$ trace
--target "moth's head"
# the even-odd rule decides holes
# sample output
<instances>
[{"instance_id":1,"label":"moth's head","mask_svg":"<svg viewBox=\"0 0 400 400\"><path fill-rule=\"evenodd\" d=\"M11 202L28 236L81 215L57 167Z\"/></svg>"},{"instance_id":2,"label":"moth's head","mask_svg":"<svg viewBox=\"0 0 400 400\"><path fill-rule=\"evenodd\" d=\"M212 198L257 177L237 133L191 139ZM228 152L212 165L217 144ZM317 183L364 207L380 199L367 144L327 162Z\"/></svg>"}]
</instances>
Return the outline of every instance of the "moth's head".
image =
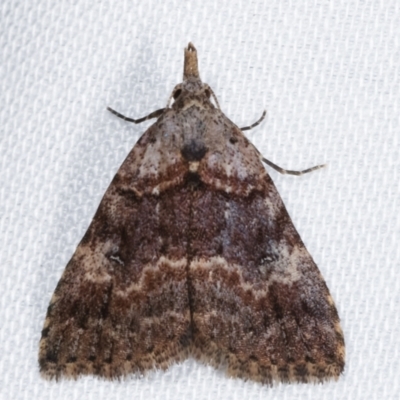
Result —
<instances>
[{"instance_id":1,"label":"moth's head","mask_svg":"<svg viewBox=\"0 0 400 400\"><path fill-rule=\"evenodd\" d=\"M184 109L188 108L192 105L196 105L205 108L214 107L210 100L211 96L213 96L213 92L209 86L201 81L198 68L197 50L192 43L189 43L187 48L185 48L183 82L175 87L172 93L172 97L175 101L172 108L179 109Z\"/></svg>"}]
</instances>

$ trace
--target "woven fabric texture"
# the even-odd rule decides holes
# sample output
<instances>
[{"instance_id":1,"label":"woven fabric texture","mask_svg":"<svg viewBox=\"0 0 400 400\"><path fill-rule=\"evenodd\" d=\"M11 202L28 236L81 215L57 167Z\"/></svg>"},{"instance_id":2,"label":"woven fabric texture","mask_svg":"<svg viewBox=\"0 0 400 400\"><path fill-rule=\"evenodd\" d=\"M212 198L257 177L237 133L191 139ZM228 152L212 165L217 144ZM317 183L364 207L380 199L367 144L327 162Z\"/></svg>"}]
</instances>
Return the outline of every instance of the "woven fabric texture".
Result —
<instances>
[{"instance_id":1,"label":"woven fabric texture","mask_svg":"<svg viewBox=\"0 0 400 400\"><path fill-rule=\"evenodd\" d=\"M81 0L55 2L43 0L3 1L0 7L0 102L0 283L0 399L108 399L248 399L400 399L400 216L400 1L394 0L289 1L285 0L164 1L106 0L101 2ZM191 40L198 50L201 78L212 87L226 115L240 126L250 125L267 109L267 119L246 135L267 158L287 169L301 169L326 162L326 168L302 177L285 176L269 170L294 223L327 282L339 310L347 346L347 368L339 381L320 385L279 385L272 388L229 378L214 369L191 360L141 378L134 377L118 382L106 382L88 376L77 381L46 382L40 378L37 361L38 343L48 303L65 266L87 228L103 194L125 156L151 122L133 126L106 112L106 105L136 119L164 106L175 84L182 80L183 49Z\"/></svg>"}]
</instances>

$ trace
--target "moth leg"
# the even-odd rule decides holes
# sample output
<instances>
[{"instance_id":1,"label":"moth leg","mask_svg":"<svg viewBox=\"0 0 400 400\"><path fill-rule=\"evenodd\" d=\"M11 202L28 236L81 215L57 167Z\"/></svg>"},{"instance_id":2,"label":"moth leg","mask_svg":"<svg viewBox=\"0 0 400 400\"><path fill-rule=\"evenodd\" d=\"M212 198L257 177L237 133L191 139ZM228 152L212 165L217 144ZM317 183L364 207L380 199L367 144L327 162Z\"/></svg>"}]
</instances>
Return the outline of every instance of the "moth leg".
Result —
<instances>
[{"instance_id":1,"label":"moth leg","mask_svg":"<svg viewBox=\"0 0 400 400\"><path fill-rule=\"evenodd\" d=\"M299 171L287 170L282 168L263 157L262 156L262 161L277 171L282 174L287 174L299 176L313 171L317 170L326 166L326 164L319 165L309 168L305 170Z\"/></svg>"},{"instance_id":2,"label":"moth leg","mask_svg":"<svg viewBox=\"0 0 400 400\"><path fill-rule=\"evenodd\" d=\"M264 110L262 114L262 115L259 120L258 120L254 123L252 125L240 128L241 131L249 130L259 125L264 119L266 115L266 110Z\"/></svg>"},{"instance_id":3,"label":"moth leg","mask_svg":"<svg viewBox=\"0 0 400 400\"><path fill-rule=\"evenodd\" d=\"M142 118L136 119L129 118L123 115L109 107L106 109L118 117L126 121L135 123L137 124L145 121L150 119L157 118L165 111L165 108L159 109Z\"/></svg>"}]
</instances>

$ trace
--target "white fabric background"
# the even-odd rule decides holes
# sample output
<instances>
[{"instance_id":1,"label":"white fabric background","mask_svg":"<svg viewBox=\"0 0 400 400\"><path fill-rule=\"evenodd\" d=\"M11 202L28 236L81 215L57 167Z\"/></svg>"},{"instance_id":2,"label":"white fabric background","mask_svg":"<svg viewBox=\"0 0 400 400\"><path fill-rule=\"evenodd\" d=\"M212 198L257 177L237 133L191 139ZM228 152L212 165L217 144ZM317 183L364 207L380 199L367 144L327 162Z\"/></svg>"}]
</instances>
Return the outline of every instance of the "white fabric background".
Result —
<instances>
[{"instance_id":1,"label":"white fabric background","mask_svg":"<svg viewBox=\"0 0 400 400\"><path fill-rule=\"evenodd\" d=\"M120 1L6 1L0 5L1 89L0 136L0 280L0 399L341 399L398 399L400 395L400 282L399 154L400 136L400 4L399 0L285 1L272 0ZM124 158L150 122L139 125L128 124L105 111L107 104L132 117L140 117L164 106L175 84L181 82L184 48L190 40L198 48L201 77L213 88L226 115L240 126L254 122L266 107L268 120L247 135L267 158L286 168L301 169L327 161L327 168L302 177L283 176L269 169L295 224L325 278L339 310L347 346L347 369L339 381L322 385L281 385L271 388L230 378L191 359L164 372L155 372L142 379L133 378L120 382L108 382L89 377L77 381L45 382L39 376L37 362L38 343L47 305L65 266L87 228L103 194Z\"/></svg>"}]
</instances>

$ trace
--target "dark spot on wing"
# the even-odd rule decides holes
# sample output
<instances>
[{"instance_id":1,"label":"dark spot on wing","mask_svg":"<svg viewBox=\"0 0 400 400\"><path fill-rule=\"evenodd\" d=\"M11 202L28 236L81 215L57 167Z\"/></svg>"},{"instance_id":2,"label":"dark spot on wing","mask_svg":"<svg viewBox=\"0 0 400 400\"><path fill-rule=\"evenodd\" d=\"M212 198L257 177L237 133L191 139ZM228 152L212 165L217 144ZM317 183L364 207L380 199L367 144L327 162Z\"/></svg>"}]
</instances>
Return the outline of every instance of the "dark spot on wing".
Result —
<instances>
[{"instance_id":1,"label":"dark spot on wing","mask_svg":"<svg viewBox=\"0 0 400 400\"><path fill-rule=\"evenodd\" d=\"M191 140L185 143L181 150L181 154L186 160L190 162L193 161L200 161L205 155L207 151L207 149L203 142L195 139L191 139Z\"/></svg>"}]
</instances>

